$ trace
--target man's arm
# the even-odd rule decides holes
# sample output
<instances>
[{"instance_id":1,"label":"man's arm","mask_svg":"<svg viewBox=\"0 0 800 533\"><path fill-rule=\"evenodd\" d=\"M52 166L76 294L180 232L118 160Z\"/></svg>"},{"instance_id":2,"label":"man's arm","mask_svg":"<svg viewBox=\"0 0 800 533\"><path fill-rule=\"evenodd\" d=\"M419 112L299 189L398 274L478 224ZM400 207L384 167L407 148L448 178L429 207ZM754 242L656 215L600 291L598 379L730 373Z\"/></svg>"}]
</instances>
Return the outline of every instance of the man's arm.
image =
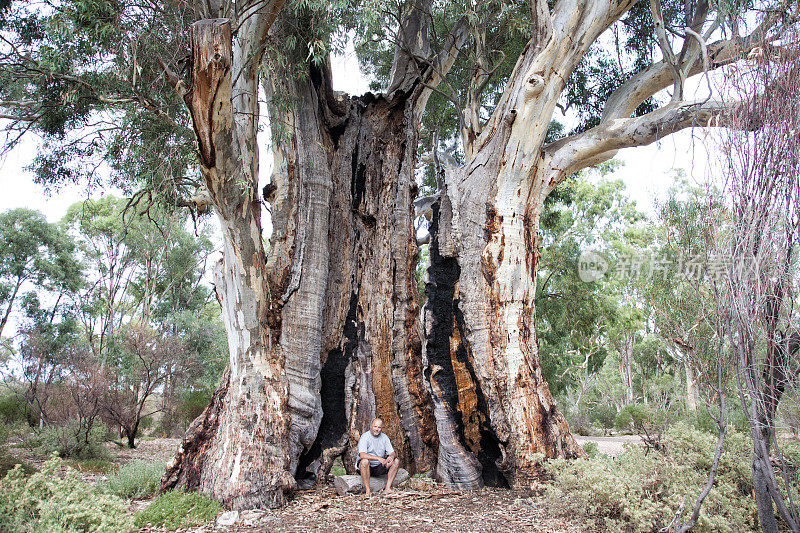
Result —
<instances>
[{"instance_id":1,"label":"man's arm","mask_svg":"<svg viewBox=\"0 0 800 533\"><path fill-rule=\"evenodd\" d=\"M384 458L364 452L359 452L359 459L365 459L369 460L378 461L385 466L387 465L388 459ZM390 455L390 457L394 455L394 451Z\"/></svg>"},{"instance_id":2,"label":"man's arm","mask_svg":"<svg viewBox=\"0 0 800 533\"><path fill-rule=\"evenodd\" d=\"M387 456L387 460L385 464L387 466L392 463L396 456L396 453L393 447L389 438L384 434L386 442L386 450L389 452Z\"/></svg>"}]
</instances>

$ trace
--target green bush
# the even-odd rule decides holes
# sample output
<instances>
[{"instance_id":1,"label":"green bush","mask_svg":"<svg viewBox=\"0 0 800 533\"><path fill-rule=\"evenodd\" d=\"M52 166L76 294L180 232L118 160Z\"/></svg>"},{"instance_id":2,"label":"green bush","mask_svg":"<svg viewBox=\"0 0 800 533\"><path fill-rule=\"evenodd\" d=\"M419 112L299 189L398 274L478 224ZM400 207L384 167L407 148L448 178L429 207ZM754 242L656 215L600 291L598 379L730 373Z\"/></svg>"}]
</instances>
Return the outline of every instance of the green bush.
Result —
<instances>
[{"instance_id":1,"label":"green bush","mask_svg":"<svg viewBox=\"0 0 800 533\"><path fill-rule=\"evenodd\" d=\"M77 422L72 422L62 426L47 426L27 441L26 446L32 448L39 448L42 453L48 455L54 453L63 458L70 458L82 460L97 459L110 459L110 455L103 443L108 440L108 432L105 425L96 423L87 431L86 427L79 426Z\"/></svg>"},{"instance_id":2,"label":"green bush","mask_svg":"<svg viewBox=\"0 0 800 533\"><path fill-rule=\"evenodd\" d=\"M689 413L686 417L687 423L693 426L697 429L711 434L716 435L718 431L718 429L715 422L708 412L704 409L700 409L694 413Z\"/></svg>"},{"instance_id":3,"label":"green bush","mask_svg":"<svg viewBox=\"0 0 800 533\"><path fill-rule=\"evenodd\" d=\"M0 532L30 531L35 532L55 531L76 532L110 532L117 533L129 531L132 527L132 519L128 513L127 504L116 496L100 493L93 485L81 481L74 470L68 467L62 478L59 474L64 465L58 457L54 456L44 464L40 472L26 476L20 467L15 467L0 483Z\"/></svg>"},{"instance_id":4,"label":"green bush","mask_svg":"<svg viewBox=\"0 0 800 533\"><path fill-rule=\"evenodd\" d=\"M37 422L36 416L22 396L13 392L0 393L0 423L12 424L15 422L23 422L29 426L35 426Z\"/></svg>"},{"instance_id":5,"label":"green bush","mask_svg":"<svg viewBox=\"0 0 800 533\"><path fill-rule=\"evenodd\" d=\"M193 492L187 493L175 491L165 493L144 509L135 515L134 522L135 527L163 527L169 530L186 527L201 525L213 519L221 510L220 504L199 493Z\"/></svg>"},{"instance_id":6,"label":"green bush","mask_svg":"<svg viewBox=\"0 0 800 533\"><path fill-rule=\"evenodd\" d=\"M685 504L683 520L690 514L696 498L706 484L716 445L716 437L683 424L678 424L665 433L662 451L648 451L641 446L630 446L626 453L616 458L601 456L593 459L572 461L556 460L547 463L546 469L554 477L554 484L547 489L547 502L558 514L582 518L592 529L625 532L656 532L670 524L681 505ZM758 529L757 513L752 497L749 447L746 435L729 430L714 486L702 508L696 531L754 531Z\"/></svg>"},{"instance_id":7,"label":"green bush","mask_svg":"<svg viewBox=\"0 0 800 533\"><path fill-rule=\"evenodd\" d=\"M589 409L588 415L591 422L604 430L609 430L613 428L615 419L617 412L613 405L604 403L597 403Z\"/></svg>"},{"instance_id":8,"label":"green bush","mask_svg":"<svg viewBox=\"0 0 800 533\"><path fill-rule=\"evenodd\" d=\"M625 430L635 432L641 427L650 423L655 419L657 415L653 409L648 406L639 404L631 404L624 407L615 418L614 423L614 428L618 430Z\"/></svg>"},{"instance_id":9,"label":"green bush","mask_svg":"<svg viewBox=\"0 0 800 533\"><path fill-rule=\"evenodd\" d=\"M154 462L134 461L120 467L114 474L110 476L105 485L107 491L119 497L131 499L147 498L156 494L160 484L160 480L165 469L163 464Z\"/></svg>"},{"instance_id":10,"label":"green bush","mask_svg":"<svg viewBox=\"0 0 800 533\"><path fill-rule=\"evenodd\" d=\"M595 458L600 454L597 442L587 442L581 446L589 458Z\"/></svg>"}]
</instances>

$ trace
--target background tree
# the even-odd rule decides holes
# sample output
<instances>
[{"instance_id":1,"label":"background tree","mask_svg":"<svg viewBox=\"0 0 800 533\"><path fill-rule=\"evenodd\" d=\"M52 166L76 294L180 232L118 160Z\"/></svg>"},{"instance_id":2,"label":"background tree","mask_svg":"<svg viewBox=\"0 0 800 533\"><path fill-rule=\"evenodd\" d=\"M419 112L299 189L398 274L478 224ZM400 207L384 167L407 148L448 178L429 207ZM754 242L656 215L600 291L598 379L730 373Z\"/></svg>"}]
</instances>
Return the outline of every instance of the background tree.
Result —
<instances>
[{"instance_id":1,"label":"background tree","mask_svg":"<svg viewBox=\"0 0 800 533\"><path fill-rule=\"evenodd\" d=\"M168 334L159 333L142 326L129 326L119 333L122 337L109 357L104 360L107 364L103 367L103 375L106 379L107 387L100 399L100 406L105 419L119 426L123 432L129 447L134 449L142 420L162 410L163 404L153 403L153 397L159 389L163 391L168 378L174 380L180 380L182 373L190 374L196 362L184 356L185 348L184 343L178 338ZM182 368L176 368L179 361Z\"/></svg>"},{"instance_id":2,"label":"background tree","mask_svg":"<svg viewBox=\"0 0 800 533\"><path fill-rule=\"evenodd\" d=\"M74 257L74 244L70 238L54 225L47 222L43 214L32 210L20 208L0 214L0 277L0 333L1 335L15 306L25 295L30 295L32 288L52 292L57 300L66 292L75 291L81 280L81 267Z\"/></svg>"},{"instance_id":3,"label":"background tree","mask_svg":"<svg viewBox=\"0 0 800 533\"><path fill-rule=\"evenodd\" d=\"M800 338L796 328L797 246L800 227L800 144L797 133L800 126L800 106L794 96L800 83L800 68L796 59L798 33L787 35L785 49L772 49L765 45L755 54L739 76L726 79L729 88L743 101L733 118L741 129L753 129L754 125L768 125L748 135L731 133L724 137L721 153L725 192L731 203L731 232L728 242L731 259L727 288L728 317L732 326L727 333L737 371L737 382L741 404L747 415L753 440L753 476L760 523L764 531L779 531L775 513L794 531L800 530L796 487L788 478L779 440L776 434L775 415L788 384L797 379ZM784 475L778 476L772 461L778 462Z\"/></svg>"}]
</instances>

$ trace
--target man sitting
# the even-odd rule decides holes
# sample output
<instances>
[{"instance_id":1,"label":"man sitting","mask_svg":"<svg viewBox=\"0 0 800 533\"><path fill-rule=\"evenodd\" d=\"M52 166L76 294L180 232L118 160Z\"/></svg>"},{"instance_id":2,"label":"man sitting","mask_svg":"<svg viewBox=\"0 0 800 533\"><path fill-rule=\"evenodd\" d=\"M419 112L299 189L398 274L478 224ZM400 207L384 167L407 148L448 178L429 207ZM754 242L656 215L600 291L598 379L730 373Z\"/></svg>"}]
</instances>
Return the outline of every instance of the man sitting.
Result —
<instances>
[{"instance_id":1,"label":"man sitting","mask_svg":"<svg viewBox=\"0 0 800 533\"><path fill-rule=\"evenodd\" d=\"M399 468L399 461L388 437L382 433L383 420L376 418L372 422L370 431L362 434L359 440L358 446L359 458L355 469L360 473L365 490L366 497L371 497L370 476L381 476L388 473L388 478L383 493L392 493L392 484Z\"/></svg>"}]
</instances>

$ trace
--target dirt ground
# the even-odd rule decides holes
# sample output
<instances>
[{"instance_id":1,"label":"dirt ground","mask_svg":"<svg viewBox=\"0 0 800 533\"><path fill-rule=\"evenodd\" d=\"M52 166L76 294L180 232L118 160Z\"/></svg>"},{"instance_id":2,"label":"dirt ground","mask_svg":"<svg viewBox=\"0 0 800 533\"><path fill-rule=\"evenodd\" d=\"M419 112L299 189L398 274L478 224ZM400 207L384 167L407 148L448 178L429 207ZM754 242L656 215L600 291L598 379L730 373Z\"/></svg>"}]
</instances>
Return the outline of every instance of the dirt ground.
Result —
<instances>
[{"instance_id":1,"label":"dirt ground","mask_svg":"<svg viewBox=\"0 0 800 533\"><path fill-rule=\"evenodd\" d=\"M537 497L517 495L508 490L487 488L476 492L455 492L432 484L428 487L402 487L396 494L365 499L363 495L349 495L340 497L330 488L301 493L283 510L223 515L213 525L209 525L202 531L230 531L224 524L227 518L236 518L236 532L257 531L284 532L316 531L333 532L481 532L548 532L581 531L577 524L567 524L563 520L549 516Z\"/></svg>"},{"instance_id":2,"label":"dirt ground","mask_svg":"<svg viewBox=\"0 0 800 533\"><path fill-rule=\"evenodd\" d=\"M620 436L594 437L575 436L576 441L583 447L587 442L593 442L597 444L599 453L607 455L611 457L615 457L625 452L625 444L642 444L641 437L634 435L618 435Z\"/></svg>"},{"instance_id":3,"label":"dirt ground","mask_svg":"<svg viewBox=\"0 0 800 533\"><path fill-rule=\"evenodd\" d=\"M224 513L206 525L178 531L199 533L230 531L238 533L264 531L269 533L318 531L331 532L429 532L433 531L486 533L493 532L568 532L585 530L577 523L569 523L562 518L550 516L540 496L534 492L523 494L504 489L490 488L469 492L453 491L427 478L412 478L392 495L375 495L368 500L362 495L338 496L331 485L317 489L299 492L286 508L278 510L259 510ZM149 439L141 441L135 451L109 444L114 463L122 464L135 460L168 462L177 447L178 439ZM44 460L21 448L13 448L14 455L39 468ZM88 482L102 481L105 477L102 473L82 472L81 477ZM131 502L131 513L148 506L151 499ZM156 533L162 529L142 529L142 533Z\"/></svg>"}]
</instances>

